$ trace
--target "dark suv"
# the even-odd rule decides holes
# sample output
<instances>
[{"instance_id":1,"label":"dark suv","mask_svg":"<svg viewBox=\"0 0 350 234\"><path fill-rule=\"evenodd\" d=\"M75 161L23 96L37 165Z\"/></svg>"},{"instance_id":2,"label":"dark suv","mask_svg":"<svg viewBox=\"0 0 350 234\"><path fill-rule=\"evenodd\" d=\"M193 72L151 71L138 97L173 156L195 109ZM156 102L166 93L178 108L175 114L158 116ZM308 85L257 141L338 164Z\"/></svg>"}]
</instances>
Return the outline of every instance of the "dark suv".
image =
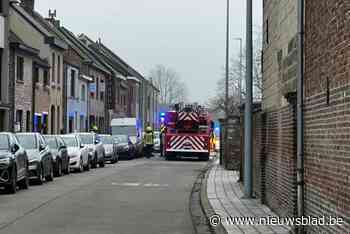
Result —
<instances>
[{"instance_id":1,"label":"dark suv","mask_svg":"<svg viewBox=\"0 0 350 234\"><path fill-rule=\"evenodd\" d=\"M47 143L50 148L53 158L54 170L54 174L57 178L58 177L62 176L62 173L67 174L69 174L70 170L69 163L69 158L66 145L65 144L63 140L60 136L50 135L45 135L44 137Z\"/></svg>"},{"instance_id":2,"label":"dark suv","mask_svg":"<svg viewBox=\"0 0 350 234\"><path fill-rule=\"evenodd\" d=\"M8 193L16 193L17 189L17 185L23 189L28 189L29 185L28 170L28 160L26 152L20 145L17 140L15 136L11 133L0 133L0 187L4 187Z\"/></svg>"},{"instance_id":3,"label":"dark suv","mask_svg":"<svg viewBox=\"0 0 350 234\"><path fill-rule=\"evenodd\" d=\"M53 161L52 154L45 140L40 133L17 133L16 136L19 142L25 149L27 153L29 162L29 171L30 179L33 180L39 184L43 184L44 178L47 182L49 181L53 181Z\"/></svg>"}]
</instances>

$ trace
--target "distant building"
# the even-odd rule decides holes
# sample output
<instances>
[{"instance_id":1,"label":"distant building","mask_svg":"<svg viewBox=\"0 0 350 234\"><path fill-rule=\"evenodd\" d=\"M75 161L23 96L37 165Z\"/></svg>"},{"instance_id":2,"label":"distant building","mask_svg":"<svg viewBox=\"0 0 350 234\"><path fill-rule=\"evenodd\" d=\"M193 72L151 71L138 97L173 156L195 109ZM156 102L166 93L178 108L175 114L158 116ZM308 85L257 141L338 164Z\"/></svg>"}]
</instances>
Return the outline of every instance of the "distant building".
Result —
<instances>
[{"instance_id":1,"label":"distant building","mask_svg":"<svg viewBox=\"0 0 350 234\"><path fill-rule=\"evenodd\" d=\"M22 39L24 44L35 49L39 50L39 55L41 62L34 63L33 70L33 92L32 113L33 131L39 131L45 133L59 133L63 125L62 118L62 101L63 61L63 52L68 46L56 36L48 26L46 21L34 10L34 0L23 0L20 6L16 4L12 4L10 10L10 28L18 37Z\"/></svg>"},{"instance_id":2,"label":"distant building","mask_svg":"<svg viewBox=\"0 0 350 234\"><path fill-rule=\"evenodd\" d=\"M12 108L13 102L9 92L10 91L9 87L10 83L9 76L9 43L8 39L9 35L9 0L2 0L0 3L0 131L8 131L13 129L13 121L12 114L13 116Z\"/></svg>"}]
</instances>

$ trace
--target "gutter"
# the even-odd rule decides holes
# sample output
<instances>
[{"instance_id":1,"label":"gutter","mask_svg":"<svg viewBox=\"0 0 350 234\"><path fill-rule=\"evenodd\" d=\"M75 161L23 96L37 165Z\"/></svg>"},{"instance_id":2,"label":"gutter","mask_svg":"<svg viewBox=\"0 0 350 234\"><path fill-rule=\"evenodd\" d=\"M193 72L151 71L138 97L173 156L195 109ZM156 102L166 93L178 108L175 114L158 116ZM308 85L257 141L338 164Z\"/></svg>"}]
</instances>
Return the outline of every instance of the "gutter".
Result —
<instances>
[{"instance_id":1,"label":"gutter","mask_svg":"<svg viewBox=\"0 0 350 234\"><path fill-rule=\"evenodd\" d=\"M304 114L303 110L304 100L303 101L304 95L304 39L304 0L298 0L298 6L297 11L298 21L297 25L298 29L298 57L297 80L297 216L300 217L304 216ZM297 233L304 233L304 226L297 226Z\"/></svg>"}]
</instances>

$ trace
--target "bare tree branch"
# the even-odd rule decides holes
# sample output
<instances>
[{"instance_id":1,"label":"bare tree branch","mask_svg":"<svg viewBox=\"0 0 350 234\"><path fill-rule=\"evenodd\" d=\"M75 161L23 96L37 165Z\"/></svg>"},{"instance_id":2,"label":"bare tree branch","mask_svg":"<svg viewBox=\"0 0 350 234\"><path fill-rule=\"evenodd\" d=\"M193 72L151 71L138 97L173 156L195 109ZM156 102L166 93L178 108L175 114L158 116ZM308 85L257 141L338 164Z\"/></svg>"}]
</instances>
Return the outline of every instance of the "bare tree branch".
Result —
<instances>
[{"instance_id":1,"label":"bare tree branch","mask_svg":"<svg viewBox=\"0 0 350 234\"><path fill-rule=\"evenodd\" d=\"M152 78L156 87L160 90L160 100L161 104L173 104L186 101L188 96L188 90L186 85L181 79L178 73L170 68L168 68L163 65L158 65L153 69L151 70L150 75Z\"/></svg>"}]
</instances>

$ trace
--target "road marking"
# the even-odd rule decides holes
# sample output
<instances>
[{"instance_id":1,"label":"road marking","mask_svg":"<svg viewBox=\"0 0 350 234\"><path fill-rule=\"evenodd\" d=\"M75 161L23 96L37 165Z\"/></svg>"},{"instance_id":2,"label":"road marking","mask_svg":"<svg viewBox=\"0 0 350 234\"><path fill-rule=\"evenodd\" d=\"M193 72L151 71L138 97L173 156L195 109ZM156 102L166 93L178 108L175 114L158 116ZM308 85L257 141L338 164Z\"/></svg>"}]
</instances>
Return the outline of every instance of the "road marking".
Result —
<instances>
[{"instance_id":1,"label":"road marking","mask_svg":"<svg viewBox=\"0 0 350 234\"><path fill-rule=\"evenodd\" d=\"M132 183L128 182L124 183L120 183L112 182L112 185L118 186L133 187L143 186L144 187L169 187L169 185L167 184L162 184L148 183L144 184L138 183Z\"/></svg>"},{"instance_id":2,"label":"road marking","mask_svg":"<svg viewBox=\"0 0 350 234\"><path fill-rule=\"evenodd\" d=\"M123 186L135 187L140 186L140 183L117 183L113 182L112 185Z\"/></svg>"},{"instance_id":3,"label":"road marking","mask_svg":"<svg viewBox=\"0 0 350 234\"><path fill-rule=\"evenodd\" d=\"M149 184L145 184L142 186L147 187L167 187L170 185L166 184L159 184L147 183Z\"/></svg>"}]
</instances>

